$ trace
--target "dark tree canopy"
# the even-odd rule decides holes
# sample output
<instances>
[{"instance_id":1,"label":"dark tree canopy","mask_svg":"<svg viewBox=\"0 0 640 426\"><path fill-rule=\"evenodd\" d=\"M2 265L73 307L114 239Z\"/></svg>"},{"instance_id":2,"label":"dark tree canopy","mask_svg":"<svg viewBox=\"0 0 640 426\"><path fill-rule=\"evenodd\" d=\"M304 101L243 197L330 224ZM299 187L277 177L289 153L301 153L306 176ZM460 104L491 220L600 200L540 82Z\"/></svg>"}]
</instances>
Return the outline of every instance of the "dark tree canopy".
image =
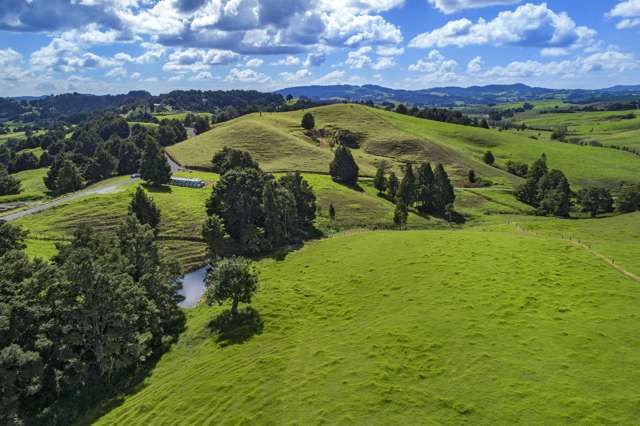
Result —
<instances>
[{"instance_id":1,"label":"dark tree canopy","mask_svg":"<svg viewBox=\"0 0 640 426\"><path fill-rule=\"evenodd\" d=\"M298 224L302 227L311 226L316 216L316 197L310 185L298 171L293 173L288 173L279 179L279 183L293 195L296 206Z\"/></svg>"},{"instance_id":2,"label":"dark tree canopy","mask_svg":"<svg viewBox=\"0 0 640 426\"><path fill-rule=\"evenodd\" d=\"M129 206L129 214L134 215L141 224L150 226L156 233L158 232L161 216L160 210L144 189L140 186L138 186L134 195L133 196Z\"/></svg>"},{"instance_id":3,"label":"dark tree canopy","mask_svg":"<svg viewBox=\"0 0 640 426\"><path fill-rule=\"evenodd\" d=\"M591 217L596 217L600 213L609 213L613 212L613 198L610 192L605 188L592 187L580 189L577 194L577 202L582 207L582 211L590 213Z\"/></svg>"},{"instance_id":4,"label":"dark tree canopy","mask_svg":"<svg viewBox=\"0 0 640 426\"><path fill-rule=\"evenodd\" d=\"M141 160L140 172L143 179L153 185L159 185L166 184L170 181L171 175L171 168L167 161L161 148L156 141L150 138L147 138L144 152L143 152Z\"/></svg>"},{"instance_id":5,"label":"dark tree canopy","mask_svg":"<svg viewBox=\"0 0 640 426\"><path fill-rule=\"evenodd\" d=\"M257 291L258 285L258 277L251 263L251 261L245 258L232 256L232 257L223 259L216 263L215 267L209 274L207 278L205 294L205 300L208 305L218 304L222 304L227 301L231 301L231 316L234 320L237 316L239 303L251 303L252 296Z\"/></svg>"},{"instance_id":6,"label":"dark tree canopy","mask_svg":"<svg viewBox=\"0 0 640 426\"><path fill-rule=\"evenodd\" d=\"M405 166L405 172L400 184L397 196L402 202L406 207L411 206L415 202L416 194L416 179L414 174L412 165L408 162Z\"/></svg>"},{"instance_id":7,"label":"dark tree canopy","mask_svg":"<svg viewBox=\"0 0 640 426\"><path fill-rule=\"evenodd\" d=\"M218 152L214 155L212 160L214 173L223 174L235 168L251 168L258 169L258 163L253 160L249 152L230 148L225 146L222 150Z\"/></svg>"},{"instance_id":8,"label":"dark tree canopy","mask_svg":"<svg viewBox=\"0 0 640 426\"><path fill-rule=\"evenodd\" d=\"M315 126L315 120L314 115L308 112L304 114L301 122L301 126L306 130L310 130L314 128Z\"/></svg>"},{"instance_id":9,"label":"dark tree canopy","mask_svg":"<svg viewBox=\"0 0 640 426\"><path fill-rule=\"evenodd\" d=\"M382 167L378 167L376 171L376 175L374 181L374 186L377 190L379 195L380 194L384 194L386 192L387 188L387 179L385 175L385 169Z\"/></svg>"},{"instance_id":10,"label":"dark tree canopy","mask_svg":"<svg viewBox=\"0 0 640 426\"><path fill-rule=\"evenodd\" d=\"M334 158L330 164L330 174L335 181L348 185L355 185L358 180L359 169L353 158L351 151L347 148L341 145L337 145L334 155Z\"/></svg>"},{"instance_id":11,"label":"dark tree canopy","mask_svg":"<svg viewBox=\"0 0 640 426\"><path fill-rule=\"evenodd\" d=\"M0 196L5 195L13 195L21 193L21 182L14 176L10 175L4 165L0 164Z\"/></svg>"},{"instance_id":12,"label":"dark tree canopy","mask_svg":"<svg viewBox=\"0 0 640 426\"><path fill-rule=\"evenodd\" d=\"M495 158L492 152L490 151L486 151L483 156L483 160L486 164L491 165L493 165L495 162Z\"/></svg>"}]
</instances>

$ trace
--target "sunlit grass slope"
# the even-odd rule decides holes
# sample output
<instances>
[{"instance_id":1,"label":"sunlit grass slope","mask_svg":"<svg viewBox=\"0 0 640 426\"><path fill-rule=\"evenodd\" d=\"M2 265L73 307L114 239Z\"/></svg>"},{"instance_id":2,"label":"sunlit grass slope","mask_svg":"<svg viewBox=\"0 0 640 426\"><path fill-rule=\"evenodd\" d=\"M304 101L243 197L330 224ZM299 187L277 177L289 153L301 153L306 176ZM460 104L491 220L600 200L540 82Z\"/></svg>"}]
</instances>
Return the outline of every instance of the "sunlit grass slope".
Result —
<instances>
[{"instance_id":1,"label":"sunlit grass slope","mask_svg":"<svg viewBox=\"0 0 640 426\"><path fill-rule=\"evenodd\" d=\"M0 196L0 203L18 202L25 201L31 201L41 199L46 197L47 188L45 187L43 179L46 175L48 171L47 167L38 169L28 170L13 174L21 183L22 190L19 194Z\"/></svg>"},{"instance_id":2,"label":"sunlit grass slope","mask_svg":"<svg viewBox=\"0 0 640 426\"><path fill-rule=\"evenodd\" d=\"M548 156L550 166L564 170L574 185L582 186L594 183L612 186L623 180L640 181L638 170L640 159L625 152L564 144L543 139L537 141L520 134L450 124L421 119L358 105L338 104L311 109L319 129L347 129L362 135L361 148L353 151L364 175L373 175L375 165L384 160L396 168L403 161L444 163L452 174L454 180L463 181L469 169L474 169L478 175L498 183L510 185L521 183L520 179L496 168L485 165L481 160L485 150L492 150L502 168L509 159L531 163L543 153ZM210 131L168 149L179 162L188 166L210 167L212 155L226 145L250 151L267 171L300 170L327 173L332 154L327 144L322 141L316 142L305 135L300 126L301 118L305 111L253 114L216 126Z\"/></svg>"},{"instance_id":3,"label":"sunlit grass slope","mask_svg":"<svg viewBox=\"0 0 640 426\"><path fill-rule=\"evenodd\" d=\"M261 286L253 305L263 320L263 331L240 344L220 339L207 325L223 309L202 307L188 311L187 331L138 388L124 398L96 424L158 425L227 424L499 424L635 423L639 415L640 361L637 306L640 301L640 287L583 250L555 240L514 234L467 231L390 231L353 234L312 243L282 261L266 260L259 263Z\"/></svg>"}]
</instances>

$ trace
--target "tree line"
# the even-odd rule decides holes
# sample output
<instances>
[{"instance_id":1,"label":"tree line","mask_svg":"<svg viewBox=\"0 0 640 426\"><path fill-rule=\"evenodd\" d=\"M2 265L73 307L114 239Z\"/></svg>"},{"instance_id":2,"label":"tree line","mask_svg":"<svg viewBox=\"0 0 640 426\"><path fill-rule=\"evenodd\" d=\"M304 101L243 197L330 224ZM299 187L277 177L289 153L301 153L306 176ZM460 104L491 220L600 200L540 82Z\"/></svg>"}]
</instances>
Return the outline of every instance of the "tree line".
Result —
<instances>
[{"instance_id":1,"label":"tree line","mask_svg":"<svg viewBox=\"0 0 640 426\"><path fill-rule=\"evenodd\" d=\"M185 319L177 304L183 299L179 294L181 271L179 264L161 257L154 228L159 220L159 212L140 187L125 220L112 231L97 234L83 225L75 232L71 242L57 245L57 253L49 263L39 259L32 260L26 255L24 241L28 234L20 228L0 221L0 424L68 424L99 400L125 385L170 346L183 328Z\"/></svg>"}]
</instances>

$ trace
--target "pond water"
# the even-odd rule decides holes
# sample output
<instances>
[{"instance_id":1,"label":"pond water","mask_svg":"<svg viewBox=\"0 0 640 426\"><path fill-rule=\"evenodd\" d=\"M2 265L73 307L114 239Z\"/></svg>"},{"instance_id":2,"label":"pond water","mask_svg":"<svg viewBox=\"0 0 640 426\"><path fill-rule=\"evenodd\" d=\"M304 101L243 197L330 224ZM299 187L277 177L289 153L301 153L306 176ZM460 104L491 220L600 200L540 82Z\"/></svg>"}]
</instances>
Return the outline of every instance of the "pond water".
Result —
<instances>
[{"instance_id":1,"label":"pond water","mask_svg":"<svg viewBox=\"0 0 640 426\"><path fill-rule=\"evenodd\" d=\"M209 266L206 266L202 268L187 274L183 277L182 282L183 289L179 293L185 297L185 300L179 306L189 308L195 306L204 292L206 276Z\"/></svg>"}]
</instances>

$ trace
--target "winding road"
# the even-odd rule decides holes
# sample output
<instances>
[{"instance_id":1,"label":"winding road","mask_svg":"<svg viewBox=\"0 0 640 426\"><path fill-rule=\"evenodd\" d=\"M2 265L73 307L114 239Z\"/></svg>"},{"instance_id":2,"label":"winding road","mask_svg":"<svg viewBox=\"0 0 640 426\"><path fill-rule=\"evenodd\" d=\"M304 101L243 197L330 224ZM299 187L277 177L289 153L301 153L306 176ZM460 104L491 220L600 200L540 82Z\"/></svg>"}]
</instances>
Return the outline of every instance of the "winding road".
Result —
<instances>
[{"instance_id":1,"label":"winding road","mask_svg":"<svg viewBox=\"0 0 640 426\"><path fill-rule=\"evenodd\" d=\"M0 215L0 219L9 222L31 215L44 210L67 202L84 196L109 193L120 187L134 182L140 178L130 178L130 179L108 185L85 189L38 205L13 213L5 215Z\"/></svg>"}]
</instances>

